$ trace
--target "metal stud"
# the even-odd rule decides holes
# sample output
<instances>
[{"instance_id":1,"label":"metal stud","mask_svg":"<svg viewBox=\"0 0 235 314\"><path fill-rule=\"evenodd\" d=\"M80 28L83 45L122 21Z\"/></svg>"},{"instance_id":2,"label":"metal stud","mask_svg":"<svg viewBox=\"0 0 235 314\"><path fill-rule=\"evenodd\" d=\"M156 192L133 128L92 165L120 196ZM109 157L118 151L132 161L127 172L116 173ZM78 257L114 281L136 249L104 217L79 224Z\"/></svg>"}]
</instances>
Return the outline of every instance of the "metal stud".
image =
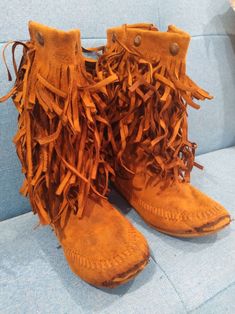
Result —
<instances>
[{"instance_id":1,"label":"metal stud","mask_svg":"<svg viewBox=\"0 0 235 314\"><path fill-rule=\"evenodd\" d=\"M170 46L169 51L170 49L170 53L174 56L178 54L180 49L179 45L177 44L179 43L174 42L176 43L171 43Z\"/></svg>"},{"instance_id":2,"label":"metal stud","mask_svg":"<svg viewBox=\"0 0 235 314\"><path fill-rule=\"evenodd\" d=\"M141 37L142 36L138 35L134 38L134 44L136 47L140 46L141 42Z\"/></svg>"}]
</instances>

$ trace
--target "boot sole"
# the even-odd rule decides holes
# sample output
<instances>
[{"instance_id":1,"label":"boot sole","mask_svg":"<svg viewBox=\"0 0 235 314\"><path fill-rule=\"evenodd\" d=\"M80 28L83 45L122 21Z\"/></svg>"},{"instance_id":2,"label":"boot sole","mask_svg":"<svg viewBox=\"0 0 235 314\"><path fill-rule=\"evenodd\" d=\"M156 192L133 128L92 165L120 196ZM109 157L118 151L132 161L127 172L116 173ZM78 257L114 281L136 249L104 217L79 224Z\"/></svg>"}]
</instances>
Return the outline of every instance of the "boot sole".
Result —
<instances>
[{"instance_id":1,"label":"boot sole","mask_svg":"<svg viewBox=\"0 0 235 314\"><path fill-rule=\"evenodd\" d=\"M103 282L100 284L95 285L89 282L86 283L88 283L95 287L106 288L115 288L130 281L136 277L145 267L148 264L149 260L149 253L143 260L132 267L132 268L125 272L121 273L117 275L112 279L108 281ZM80 278L80 276L72 269L71 269L73 272L74 273ZM55 234L55 229L53 225L52 224L52 229L54 232ZM83 280L85 281L86 280L82 279Z\"/></svg>"}]
</instances>

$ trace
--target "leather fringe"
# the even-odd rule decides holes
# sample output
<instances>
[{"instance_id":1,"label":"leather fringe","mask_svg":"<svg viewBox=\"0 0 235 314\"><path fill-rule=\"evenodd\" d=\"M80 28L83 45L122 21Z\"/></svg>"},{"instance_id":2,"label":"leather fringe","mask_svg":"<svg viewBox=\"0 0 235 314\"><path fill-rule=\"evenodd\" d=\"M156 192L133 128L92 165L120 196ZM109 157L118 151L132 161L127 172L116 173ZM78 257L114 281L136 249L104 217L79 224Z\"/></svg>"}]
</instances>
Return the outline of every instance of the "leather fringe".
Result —
<instances>
[{"instance_id":1,"label":"leather fringe","mask_svg":"<svg viewBox=\"0 0 235 314\"><path fill-rule=\"evenodd\" d=\"M212 98L209 94L198 86L187 76L185 61L169 56L156 55L154 60L148 60L136 50L131 50L123 43L116 39L115 43L108 47L99 60L97 66L97 73L102 73L103 77L116 74L119 78L118 82L115 82L107 86L109 96L112 101L108 109L108 119L112 125L115 138L115 145L112 149L116 156L118 165L114 166L125 170L132 174L131 169L125 163L124 155L127 149L132 146L142 150L148 159L146 170L150 172L152 176L158 175L158 179L164 179L186 181L190 181L190 173L194 165L199 166L194 162L196 145L188 140L187 109L188 105L196 109L201 107L193 101L193 99L202 100Z\"/></svg>"},{"instance_id":2,"label":"leather fringe","mask_svg":"<svg viewBox=\"0 0 235 314\"><path fill-rule=\"evenodd\" d=\"M11 97L19 113L18 122L18 131L14 138L17 153L21 162L25 180L20 191L24 196L28 195L34 212L38 214L41 224L53 224L59 219L63 211L68 210L74 211L78 217L82 217L88 195L92 194L105 198L108 191L108 178L110 173L115 173L105 159L105 148L111 140L112 134L105 112L106 104L102 91L106 91L106 83L115 81L117 77L113 75L103 82L94 81L91 75L86 72L83 60L74 65L51 62L39 63L32 43L12 42L13 64L16 76L16 81L10 93L0 99L0 103ZM23 45L23 55L19 68L17 68L14 55L15 48L19 45Z\"/></svg>"}]
</instances>

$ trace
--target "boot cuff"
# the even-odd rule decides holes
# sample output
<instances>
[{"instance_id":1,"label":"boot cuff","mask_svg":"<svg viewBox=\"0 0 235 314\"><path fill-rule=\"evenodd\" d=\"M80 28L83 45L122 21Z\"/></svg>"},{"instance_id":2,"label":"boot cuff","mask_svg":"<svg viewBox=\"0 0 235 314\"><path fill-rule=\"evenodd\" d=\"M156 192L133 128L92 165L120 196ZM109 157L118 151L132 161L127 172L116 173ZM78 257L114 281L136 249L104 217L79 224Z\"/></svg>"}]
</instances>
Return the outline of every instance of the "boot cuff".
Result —
<instances>
[{"instance_id":1,"label":"boot cuff","mask_svg":"<svg viewBox=\"0 0 235 314\"><path fill-rule=\"evenodd\" d=\"M64 31L58 30L54 28L48 27L38 23L30 21L29 24L29 31L32 42L36 50L38 57L45 63L49 58L50 62L53 58L53 61L61 63L74 64L78 59L78 57L82 55L80 35L80 31L76 29L77 30Z\"/></svg>"},{"instance_id":2,"label":"boot cuff","mask_svg":"<svg viewBox=\"0 0 235 314\"><path fill-rule=\"evenodd\" d=\"M166 58L170 57L184 59L186 56L190 40L190 35L187 33L177 28L173 25L168 26L167 32L162 32L157 29L153 24L138 24L128 25L124 24L124 25L117 27L111 28L107 30L107 50L112 46L117 42L118 42L124 45L132 52L136 52L140 54L147 59L152 60L159 56L162 58Z\"/></svg>"}]
</instances>

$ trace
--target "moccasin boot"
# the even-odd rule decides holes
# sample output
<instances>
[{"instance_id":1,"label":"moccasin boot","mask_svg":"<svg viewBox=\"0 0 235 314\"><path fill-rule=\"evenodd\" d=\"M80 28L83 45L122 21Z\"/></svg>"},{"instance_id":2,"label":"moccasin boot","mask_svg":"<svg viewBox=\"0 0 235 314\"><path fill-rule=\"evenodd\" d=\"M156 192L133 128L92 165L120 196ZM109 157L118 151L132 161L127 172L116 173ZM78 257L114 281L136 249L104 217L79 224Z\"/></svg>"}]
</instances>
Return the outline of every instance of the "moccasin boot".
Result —
<instances>
[{"instance_id":1,"label":"moccasin boot","mask_svg":"<svg viewBox=\"0 0 235 314\"><path fill-rule=\"evenodd\" d=\"M23 46L23 56L19 67L13 62L16 75L16 81L10 93L1 99L2 102L11 96L19 113L18 122L18 131L14 139L18 156L21 162L25 180L21 189L22 194L29 197L34 214L38 214L41 224L48 224L52 226L63 249L66 258L71 269L84 280L93 285L103 287L114 287L126 282L132 278L144 268L149 258L149 250L145 239L106 199L109 174L114 172L105 159L105 149L112 137L112 132L105 113L106 104L104 100L107 95L105 87L106 83L116 80L116 75L112 75L105 81L94 81L92 75L86 71L84 58L81 51L80 34L79 30L61 31L38 24L34 22L29 22L30 41L25 43L19 42L12 43L13 58L15 49L18 45Z\"/></svg>"},{"instance_id":2,"label":"moccasin boot","mask_svg":"<svg viewBox=\"0 0 235 314\"><path fill-rule=\"evenodd\" d=\"M107 30L107 45L104 52L99 58L97 68L97 73L104 78L116 74L119 80L108 84L109 103L107 109L107 115L112 127L115 141L110 148L113 154L110 163L116 172L115 185L120 193L124 196L143 218L146 222L162 232L179 237L194 237L208 235L218 231L230 224L230 216L226 209L218 203L198 190L190 184L190 173L194 165L201 167L194 161L196 145L188 140L187 109L188 105L199 110L199 105L195 103L193 99L202 100L212 98L209 94L194 83L186 74L186 55L190 40L190 35L172 25L168 27L167 32L161 32L153 24L134 24L112 28Z\"/></svg>"}]
</instances>

